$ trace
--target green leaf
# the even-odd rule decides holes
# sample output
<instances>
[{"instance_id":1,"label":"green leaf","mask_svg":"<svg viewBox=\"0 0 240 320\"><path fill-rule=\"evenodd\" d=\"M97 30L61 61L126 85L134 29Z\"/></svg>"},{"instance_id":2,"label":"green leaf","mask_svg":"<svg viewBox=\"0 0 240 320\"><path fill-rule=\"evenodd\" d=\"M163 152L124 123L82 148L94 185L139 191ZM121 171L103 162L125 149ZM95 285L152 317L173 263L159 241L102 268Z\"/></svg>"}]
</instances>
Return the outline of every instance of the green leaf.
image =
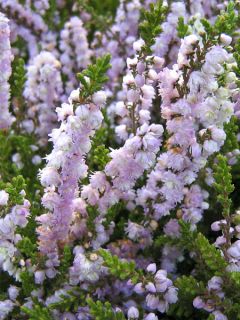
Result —
<instances>
[{"instance_id":1,"label":"green leaf","mask_svg":"<svg viewBox=\"0 0 240 320\"><path fill-rule=\"evenodd\" d=\"M96 320L125 320L124 314L120 311L114 311L110 303L108 302L102 303L101 301L97 301L95 302L90 298L88 298L87 300L88 306L89 304L90 313L94 318Z\"/></svg>"},{"instance_id":2,"label":"green leaf","mask_svg":"<svg viewBox=\"0 0 240 320\"><path fill-rule=\"evenodd\" d=\"M108 77L105 75L108 70L111 66L110 63L111 57L110 53L105 55L97 59L95 63L88 66L87 69L82 72L77 74L77 77L80 82L82 86L82 88L80 88L80 97L84 100L88 98L94 94L96 92L102 89L103 85L108 81Z\"/></svg>"},{"instance_id":3,"label":"green leaf","mask_svg":"<svg viewBox=\"0 0 240 320\"><path fill-rule=\"evenodd\" d=\"M172 305L168 313L169 314L177 318L178 319L192 319L193 313L194 315L195 310L192 303L195 297L202 294L205 290L205 287L203 282L199 282L192 276L182 276L178 278L177 279L174 284L178 289L178 300L177 304Z\"/></svg>"},{"instance_id":4,"label":"green leaf","mask_svg":"<svg viewBox=\"0 0 240 320\"><path fill-rule=\"evenodd\" d=\"M23 291L26 296L30 296L31 292L35 289L37 288L37 287L34 282L34 276L33 274L28 272L29 271L23 271L25 272L21 272L20 277L22 283L22 287Z\"/></svg>"},{"instance_id":5,"label":"green leaf","mask_svg":"<svg viewBox=\"0 0 240 320\"><path fill-rule=\"evenodd\" d=\"M220 35L220 34L224 33L230 35L231 37L236 29L236 25L238 21L238 17L235 10L235 6L234 2L230 1L225 11L220 14L217 18L214 25L214 32Z\"/></svg>"},{"instance_id":6,"label":"green leaf","mask_svg":"<svg viewBox=\"0 0 240 320\"><path fill-rule=\"evenodd\" d=\"M34 303L32 308L30 309L24 306L21 307L21 311L27 315L29 316L28 320L54 320L53 316L51 314L50 310L46 307L40 304L37 300L33 298Z\"/></svg>"},{"instance_id":7,"label":"green leaf","mask_svg":"<svg viewBox=\"0 0 240 320\"><path fill-rule=\"evenodd\" d=\"M210 271L211 271L215 273L221 272L219 273L224 272L227 266L227 263L222 255L221 256L220 250L218 250L215 246L210 244L208 240L203 234L199 233L196 238L195 243L196 248L199 252L204 262Z\"/></svg>"},{"instance_id":8,"label":"green leaf","mask_svg":"<svg viewBox=\"0 0 240 320\"><path fill-rule=\"evenodd\" d=\"M185 25L184 23L184 19L183 17L179 17L178 22L177 28L178 34L178 35L180 38L184 38L188 33L188 25Z\"/></svg>"},{"instance_id":9,"label":"green leaf","mask_svg":"<svg viewBox=\"0 0 240 320\"><path fill-rule=\"evenodd\" d=\"M124 280L130 279L134 282L132 283L137 283L137 282L142 275L142 271L136 269L136 266L134 261L129 261L121 259L119 259L116 255L112 255L109 251L103 249L99 249L98 252L102 257L104 260L105 265L109 268L109 272L114 276L119 279Z\"/></svg>"},{"instance_id":10,"label":"green leaf","mask_svg":"<svg viewBox=\"0 0 240 320\"><path fill-rule=\"evenodd\" d=\"M155 38L160 34L161 30L161 25L164 20L166 16L167 8L163 5L163 1L162 0L158 0L155 4L151 3L149 7L149 10L143 9L142 12L142 21L139 25L139 29L141 38L145 41L145 45L143 49L146 54L151 54L152 50L151 51L152 44L153 46L155 42Z\"/></svg>"},{"instance_id":11,"label":"green leaf","mask_svg":"<svg viewBox=\"0 0 240 320\"><path fill-rule=\"evenodd\" d=\"M229 165L228 167L227 159L226 157L222 155L218 155L217 157L217 161L218 161L214 166L214 177L215 181L214 186L218 194L217 198L218 202L222 205L223 209L223 215L225 218L229 216L232 202L230 198L229 199L230 194L234 191L234 185L232 184L232 180L231 169Z\"/></svg>"}]
</instances>

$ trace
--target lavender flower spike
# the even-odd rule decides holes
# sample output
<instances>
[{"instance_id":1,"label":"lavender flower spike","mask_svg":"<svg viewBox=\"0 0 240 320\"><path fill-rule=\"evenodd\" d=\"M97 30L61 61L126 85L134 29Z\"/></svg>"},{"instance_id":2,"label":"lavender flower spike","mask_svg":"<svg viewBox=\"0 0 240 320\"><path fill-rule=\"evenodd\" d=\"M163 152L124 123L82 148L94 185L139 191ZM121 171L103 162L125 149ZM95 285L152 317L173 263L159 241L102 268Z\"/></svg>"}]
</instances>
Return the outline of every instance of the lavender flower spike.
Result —
<instances>
[{"instance_id":1,"label":"lavender flower spike","mask_svg":"<svg viewBox=\"0 0 240 320\"><path fill-rule=\"evenodd\" d=\"M10 114L9 109L10 87L8 81L11 74L11 63L13 56L11 52L10 39L10 35L9 20L0 12L0 112L0 129L6 129L10 127L14 119L12 115Z\"/></svg>"}]
</instances>

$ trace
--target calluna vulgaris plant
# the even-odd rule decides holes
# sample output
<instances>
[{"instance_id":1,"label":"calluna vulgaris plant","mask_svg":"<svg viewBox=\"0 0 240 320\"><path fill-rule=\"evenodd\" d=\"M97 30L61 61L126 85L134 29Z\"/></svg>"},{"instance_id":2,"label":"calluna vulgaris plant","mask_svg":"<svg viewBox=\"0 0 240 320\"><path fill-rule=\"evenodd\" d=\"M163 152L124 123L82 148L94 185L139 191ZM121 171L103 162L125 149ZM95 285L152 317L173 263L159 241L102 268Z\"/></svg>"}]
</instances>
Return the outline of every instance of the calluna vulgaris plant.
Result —
<instances>
[{"instance_id":1,"label":"calluna vulgaris plant","mask_svg":"<svg viewBox=\"0 0 240 320\"><path fill-rule=\"evenodd\" d=\"M240 319L240 149L240 1L166 0L36 0L32 1L0 0L0 319L26 320L122 320L126 319L165 320L235 320Z\"/></svg>"}]
</instances>

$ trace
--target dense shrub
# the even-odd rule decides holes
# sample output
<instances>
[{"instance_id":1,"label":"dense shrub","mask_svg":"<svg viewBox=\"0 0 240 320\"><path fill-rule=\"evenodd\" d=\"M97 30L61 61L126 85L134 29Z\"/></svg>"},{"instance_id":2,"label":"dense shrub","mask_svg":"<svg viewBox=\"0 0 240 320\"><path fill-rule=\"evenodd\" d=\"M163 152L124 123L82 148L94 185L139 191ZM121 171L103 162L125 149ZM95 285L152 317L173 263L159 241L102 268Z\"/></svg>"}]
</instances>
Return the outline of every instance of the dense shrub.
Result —
<instances>
[{"instance_id":1,"label":"dense shrub","mask_svg":"<svg viewBox=\"0 0 240 320\"><path fill-rule=\"evenodd\" d=\"M233 320L240 318L240 217L238 191L240 184L239 141L240 94L239 90L240 78L239 2L214 0L208 1L100 0L38 0L32 1L0 0L0 319L63 320L183 319Z\"/></svg>"}]
</instances>

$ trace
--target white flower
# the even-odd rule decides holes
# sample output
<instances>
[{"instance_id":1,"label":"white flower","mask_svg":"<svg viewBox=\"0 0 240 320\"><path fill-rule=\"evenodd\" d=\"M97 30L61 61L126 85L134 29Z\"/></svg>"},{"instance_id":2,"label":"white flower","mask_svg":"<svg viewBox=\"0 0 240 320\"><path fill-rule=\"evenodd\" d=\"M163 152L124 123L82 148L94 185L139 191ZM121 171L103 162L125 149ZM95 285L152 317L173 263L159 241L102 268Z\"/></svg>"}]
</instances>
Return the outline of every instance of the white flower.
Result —
<instances>
[{"instance_id":1,"label":"white flower","mask_svg":"<svg viewBox=\"0 0 240 320\"><path fill-rule=\"evenodd\" d=\"M8 288L8 293L9 297L11 300L15 300L17 297L19 293L19 288L15 287L17 286L10 285L9 290Z\"/></svg>"},{"instance_id":2,"label":"white flower","mask_svg":"<svg viewBox=\"0 0 240 320\"><path fill-rule=\"evenodd\" d=\"M220 41L221 41L223 45L227 46L231 44L232 40L232 37L228 35L224 34L221 34L220 37Z\"/></svg>"},{"instance_id":3,"label":"white flower","mask_svg":"<svg viewBox=\"0 0 240 320\"><path fill-rule=\"evenodd\" d=\"M128 113L128 111L124 103L125 102L119 101L121 102L117 102L115 108L115 113L121 117L123 117L127 115Z\"/></svg>"},{"instance_id":4,"label":"white flower","mask_svg":"<svg viewBox=\"0 0 240 320\"><path fill-rule=\"evenodd\" d=\"M133 240L135 240L140 236L144 229L143 227L136 223L132 222L129 219L127 227L125 228L125 232L127 233L129 238Z\"/></svg>"},{"instance_id":5,"label":"white flower","mask_svg":"<svg viewBox=\"0 0 240 320\"><path fill-rule=\"evenodd\" d=\"M53 185L56 186L61 182L60 176L56 169L53 167L48 167L50 166L46 167L40 171L40 180L42 185L46 187Z\"/></svg>"},{"instance_id":6,"label":"white flower","mask_svg":"<svg viewBox=\"0 0 240 320\"><path fill-rule=\"evenodd\" d=\"M153 87L149 85L146 85L146 84L142 86L141 89L141 90L143 94L144 99L153 99L155 96L155 91Z\"/></svg>"},{"instance_id":7,"label":"white flower","mask_svg":"<svg viewBox=\"0 0 240 320\"><path fill-rule=\"evenodd\" d=\"M157 268L155 263L150 264L148 265L146 270L149 272L154 273L152 274L156 273Z\"/></svg>"},{"instance_id":8,"label":"white flower","mask_svg":"<svg viewBox=\"0 0 240 320\"><path fill-rule=\"evenodd\" d=\"M157 56L156 55L153 59L153 61L155 65L157 68L161 68L162 67L164 63L164 59Z\"/></svg>"},{"instance_id":9,"label":"white flower","mask_svg":"<svg viewBox=\"0 0 240 320\"><path fill-rule=\"evenodd\" d=\"M143 319L146 320L158 320L158 318L154 313L150 313Z\"/></svg>"},{"instance_id":10,"label":"white flower","mask_svg":"<svg viewBox=\"0 0 240 320\"><path fill-rule=\"evenodd\" d=\"M120 139L125 140L128 138L128 134L126 125L124 124L117 126L115 130L115 131L117 135L117 137L118 135Z\"/></svg>"},{"instance_id":11,"label":"white flower","mask_svg":"<svg viewBox=\"0 0 240 320\"><path fill-rule=\"evenodd\" d=\"M39 155L35 155L34 157L33 155L32 162L35 166L36 165L40 164L42 160L40 156Z\"/></svg>"},{"instance_id":12,"label":"white flower","mask_svg":"<svg viewBox=\"0 0 240 320\"><path fill-rule=\"evenodd\" d=\"M59 121L63 121L67 116L72 115L73 115L73 105L71 104L63 103L61 107L62 108L56 108L56 111L58 115L58 119Z\"/></svg>"},{"instance_id":13,"label":"white flower","mask_svg":"<svg viewBox=\"0 0 240 320\"><path fill-rule=\"evenodd\" d=\"M219 128L214 127L212 128L211 129L211 136L214 141L219 142L223 142L226 138L226 134L224 130L223 129L219 129Z\"/></svg>"},{"instance_id":14,"label":"white flower","mask_svg":"<svg viewBox=\"0 0 240 320\"><path fill-rule=\"evenodd\" d=\"M138 60L136 56L135 58L131 59L132 58L127 58L127 66L130 70L131 66L136 66L138 62Z\"/></svg>"},{"instance_id":15,"label":"white flower","mask_svg":"<svg viewBox=\"0 0 240 320\"><path fill-rule=\"evenodd\" d=\"M137 308L132 306L132 308L131 306L128 310L128 314L126 315L128 315L128 319L138 319L139 317L139 312Z\"/></svg>"},{"instance_id":16,"label":"white flower","mask_svg":"<svg viewBox=\"0 0 240 320\"><path fill-rule=\"evenodd\" d=\"M4 190L0 190L0 205L2 206L7 205L9 197L9 194Z\"/></svg>"},{"instance_id":17,"label":"white flower","mask_svg":"<svg viewBox=\"0 0 240 320\"><path fill-rule=\"evenodd\" d=\"M136 50L136 52L141 50L141 49L145 44L144 40L142 39L140 39L138 40L133 43L133 48L135 52Z\"/></svg>"},{"instance_id":18,"label":"white flower","mask_svg":"<svg viewBox=\"0 0 240 320\"><path fill-rule=\"evenodd\" d=\"M103 91L99 91L95 93L94 94L92 99L93 101L93 103L99 106L100 106L106 103L106 98L107 100L106 93Z\"/></svg>"},{"instance_id":19,"label":"white flower","mask_svg":"<svg viewBox=\"0 0 240 320\"><path fill-rule=\"evenodd\" d=\"M77 89L72 91L69 97L69 101L72 102L78 102L79 100L80 92L79 88Z\"/></svg>"},{"instance_id":20,"label":"white flower","mask_svg":"<svg viewBox=\"0 0 240 320\"><path fill-rule=\"evenodd\" d=\"M213 154L213 153L218 151L219 149L218 145L215 141L211 140L206 140L203 145L204 150L208 152L209 154Z\"/></svg>"}]
</instances>

